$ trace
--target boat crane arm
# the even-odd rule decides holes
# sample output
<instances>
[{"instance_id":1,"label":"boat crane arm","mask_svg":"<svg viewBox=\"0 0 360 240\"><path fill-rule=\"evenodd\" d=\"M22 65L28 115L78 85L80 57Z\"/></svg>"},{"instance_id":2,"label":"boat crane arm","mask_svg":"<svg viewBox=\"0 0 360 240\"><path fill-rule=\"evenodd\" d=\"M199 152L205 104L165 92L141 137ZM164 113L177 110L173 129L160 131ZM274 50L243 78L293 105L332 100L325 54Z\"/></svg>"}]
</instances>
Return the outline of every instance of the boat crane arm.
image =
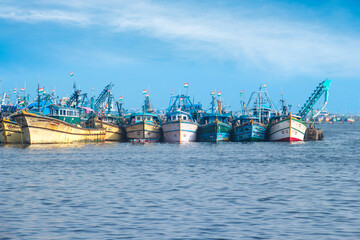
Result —
<instances>
[{"instance_id":1,"label":"boat crane arm","mask_svg":"<svg viewBox=\"0 0 360 240\"><path fill-rule=\"evenodd\" d=\"M311 117L313 118L319 115L322 110L324 109L328 102L329 94L329 89L331 84L331 80L327 79L320 83L309 98L304 105L300 110L298 115L304 120L309 113L310 112L312 112L313 108L316 103L320 98L323 94L325 94L325 98L324 103L320 110L319 109L318 113Z\"/></svg>"},{"instance_id":2,"label":"boat crane arm","mask_svg":"<svg viewBox=\"0 0 360 240\"><path fill-rule=\"evenodd\" d=\"M109 97L111 94L112 87L115 85L111 83L107 85L100 94L98 98L95 100L94 107L95 112L103 111L101 107L107 102Z\"/></svg>"}]
</instances>

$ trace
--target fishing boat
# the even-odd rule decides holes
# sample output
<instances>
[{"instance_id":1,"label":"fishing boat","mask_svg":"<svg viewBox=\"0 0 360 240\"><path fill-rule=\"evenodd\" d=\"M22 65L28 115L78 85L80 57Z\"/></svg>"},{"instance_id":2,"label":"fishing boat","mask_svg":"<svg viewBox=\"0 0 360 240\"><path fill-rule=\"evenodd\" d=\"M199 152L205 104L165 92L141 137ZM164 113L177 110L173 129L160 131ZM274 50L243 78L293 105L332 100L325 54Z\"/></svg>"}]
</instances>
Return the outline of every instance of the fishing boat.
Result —
<instances>
[{"instance_id":1,"label":"fishing boat","mask_svg":"<svg viewBox=\"0 0 360 240\"><path fill-rule=\"evenodd\" d=\"M12 116L15 121L19 124L24 134L24 143L28 144L49 143L62 143L85 142L105 142L105 129L102 128L98 129L93 129L80 126L80 111L79 109L56 105L49 105L50 112L48 116L46 116L40 113L34 113L22 111Z\"/></svg>"},{"instance_id":2,"label":"fishing boat","mask_svg":"<svg viewBox=\"0 0 360 240\"><path fill-rule=\"evenodd\" d=\"M151 108L150 99L149 101L149 96L146 92L145 101L141 112L132 113L127 121L128 122L125 126L126 134L128 141L133 142L159 142L161 138L161 121L158 115Z\"/></svg>"},{"instance_id":3,"label":"fishing boat","mask_svg":"<svg viewBox=\"0 0 360 240\"><path fill-rule=\"evenodd\" d=\"M211 92L212 97L211 108L210 112L204 114L200 119L200 124L198 136L199 136L199 141L204 142L214 142L229 141L231 133L232 127L230 121L231 114L223 110L223 102L215 97L215 93ZM220 98L221 94L219 91L218 95ZM215 106L216 102L217 100L217 106Z\"/></svg>"},{"instance_id":4,"label":"fishing boat","mask_svg":"<svg viewBox=\"0 0 360 240\"><path fill-rule=\"evenodd\" d=\"M114 98L111 92L112 88L114 85L110 82L103 90L95 101L93 107L94 109L86 107L79 107L84 109L89 116L89 120L88 120L85 125L93 128L104 128L106 132L105 141L109 141L122 142L126 140L126 135L125 130L123 126L124 122L122 115L122 103L115 102L118 108L118 113L117 115L112 111L113 107Z\"/></svg>"},{"instance_id":5,"label":"fishing boat","mask_svg":"<svg viewBox=\"0 0 360 240\"><path fill-rule=\"evenodd\" d=\"M282 106L282 112L277 114L275 117L271 118L267 129L268 137L270 141L284 141L288 142L299 141L303 141L308 125L313 129L315 119L325 108L328 102L329 90L331 84L331 80L327 79L319 83L319 84L300 110L297 115L291 113L291 105L286 106L283 96L280 101ZM322 106L315 115L313 115L314 109L313 109L316 103L324 95L324 102ZM306 118L310 113L310 123L305 122Z\"/></svg>"},{"instance_id":6,"label":"fishing boat","mask_svg":"<svg viewBox=\"0 0 360 240\"><path fill-rule=\"evenodd\" d=\"M194 142L197 140L197 131L199 126L196 120L196 115L202 106L198 104L197 106L192 103L189 96L180 94L176 96L171 96L170 101L169 107L167 111L165 116L165 120L162 126L163 132L164 142L175 142L179 143Z\"/></svg>"},{"instance_id":7,"label":"fishing boat","mask_svg":"<svg viewBox=\"0 0 360 240\"><path fill-rule=\"evenodd\" d=\"M266 84L265 87L260 87L259 91L253 92L250 97L247 104L241 99L242 114L234 119L233 124L233 141L238 142L244 142L265 141L266 133L266 128L270 118L274 116L276 112L274 105L269 96L266 90Z\"/></svg>"},{"instance_id":8,"label":"fishing boat","mask_svg":"<svg viewBox=\"0 0 360 240\"><path fill-rule=\"evenodd\" d=\"M238 117L233 121L233 130L234 128L233 137L233 141L238 142L252 142L265 141L266 126L267 125L260 122L258 117L246 115L242 115Z\"/></svg>"},{"instance_id":9,"label":"fishing boat","mask_svg":"<svg viewBox=\"0 0 360 240\"><path fill-rule=\"evenodd\" d=\"M91 126L95 128L104 128L106 132L105 139L105 141L110 141L121 142L125 141L126 138L126 134L125 130L122 126L123 123L123 119L119 117L112 115L104 115L100 117L96 117L90 120L90 126Z\"/></svg>"},{"instance_id":10,"label":"fishing boat","mask_svg":"<svg viewBox=\"0 0 360 240\"><path fill-rule=\"evenodd\" d=\"M22 143L24 137L20 127L17 123L9 118L5 118L3 116L0 120L0 143L3 144L17 144Z\"/></svg>"},{"instance_id":11,"label":"fishing boat","mask_svg":"<svg viewBox=\"0 0 360 240\"><path fill-rule=\"evenodd\" d=\"M288 142L299 141L303 141L307 127L307 123L303 122L300 116L294 115L291 113L289 109L291 105L287 106L284 99L282 94L282 97L280 101L281 105L281 112L278 112L275 116L271 118L267 129L268 139L271 141L283 141Z\"/></svg>"},{"instance_id":12,"label":"fishing boat","mask_svg":"<svg viewBox=\"0 0 360 240\"><path fill-rule=\"evenodd\" d=\"M302 141L304 140L304 136L307 128L307 124L301 120L300 116L293 115L290 113L288 114L284 114L277 116L273 117L270 121L268 128L269 140L272 141L284 141L289 142L298 141Z\"/></svg>"}]
</instances>

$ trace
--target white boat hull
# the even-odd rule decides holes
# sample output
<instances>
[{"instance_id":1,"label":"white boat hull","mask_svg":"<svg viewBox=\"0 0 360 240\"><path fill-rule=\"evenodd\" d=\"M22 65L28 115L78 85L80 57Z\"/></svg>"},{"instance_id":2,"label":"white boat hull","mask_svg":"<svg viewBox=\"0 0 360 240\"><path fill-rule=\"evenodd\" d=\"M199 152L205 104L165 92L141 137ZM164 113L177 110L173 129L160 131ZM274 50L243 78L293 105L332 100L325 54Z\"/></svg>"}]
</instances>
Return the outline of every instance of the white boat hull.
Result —
<instances>
[{"instance_id":1,"label":"white boat hull","mask_svg":"<svg viewBox=\"0 0 360 240\"><path fill-rule=\"evenodd\" d=\"M162 129L163 127L163 134L164 142L184 142L182 143L191 142L195 142L197 138L197 136L198 124L193 122L187 121L177 120L175 121L167 122L163 124Z\"/></svg>"},{"instance_id":2,"label":"white boat hull","mask_svg":"<svg viewBox=\"0 0 360 240\"><path fill-rule=\"evenodd\" d=\"M284 141L289 142L298 141L302 141L304 140L304 136L307 128L306 124L300 120L293 117L289 117L277 122L273 123L269 126L268 131L269 140L272 141Z\"/></svg>"}]
</instances>

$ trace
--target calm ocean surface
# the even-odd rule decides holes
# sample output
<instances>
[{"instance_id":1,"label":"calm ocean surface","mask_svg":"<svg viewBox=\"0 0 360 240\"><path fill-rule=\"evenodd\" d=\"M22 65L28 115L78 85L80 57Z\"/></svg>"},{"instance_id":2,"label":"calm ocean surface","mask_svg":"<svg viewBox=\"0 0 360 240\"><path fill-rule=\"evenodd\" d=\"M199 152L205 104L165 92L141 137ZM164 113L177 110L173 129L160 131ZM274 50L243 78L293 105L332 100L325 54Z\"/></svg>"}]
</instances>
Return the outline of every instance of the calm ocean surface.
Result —
<instances>
[{"instance_id":1,"label":"calm ocean surface","mask_svg":"<svg viewBox=\"0 0 360 240\"><path fill-rule=\"evenodd\" d=\"M284 143L236 143L214 144L201 143L185 144L135 144L125 143L66 145L0 146L0 239L210 239L360 239L360 123L352 124L317 125L324 129L325 141L294 144Z\"/></svg>"}]
</instances>

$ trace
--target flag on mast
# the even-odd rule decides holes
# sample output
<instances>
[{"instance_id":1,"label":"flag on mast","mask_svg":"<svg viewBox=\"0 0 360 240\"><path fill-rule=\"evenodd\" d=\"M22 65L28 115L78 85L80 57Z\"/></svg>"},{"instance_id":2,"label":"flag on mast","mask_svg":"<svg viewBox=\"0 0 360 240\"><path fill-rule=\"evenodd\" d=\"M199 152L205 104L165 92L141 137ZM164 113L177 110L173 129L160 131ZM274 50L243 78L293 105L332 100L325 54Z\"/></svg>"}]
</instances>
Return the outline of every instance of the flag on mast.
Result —
<instances>
[{"instance_id":1,"label":"flag on mast","mask_svg":"<svg viewBox=\"0 0 360 240\"><path fill-rule=\"evenodd\" d=\"M264 83L263 88L266 88L267 86L267 84L265 84Z\"/></svg>"},{"instance_id":2,"label":"flag on mast","mask_svg":"<svg viewBox=\"0 0 360 240\"><path fill-rule=\"evenodd\" d=\"M184 86L184 88L188 88L189 84L190 83L185 83Z\"/></svg>"},{"instance_id":3,"label":"flag on mast","mask_svg":"<svg viewBox=\"0 0 360 240\"><path fill-rule=\"evenodd\" d=\"M75 74L72 72L70 72L69 75L72 76Z\"/></svg>"},{"instance_id":4,"label":"flag on mast","mask_svg":"<svg viewBox=\"0 0 360 240\"><path fill-rule=\"evenodd\" d=\"M145 88L143 91L144 96L146 93L147 95L147 90Z\"/></svg>"},{"instance_id":5,"label":"flag on mast","mask_svg":"<svg viewBox=\"0 0 360 240\"><path fill-rule=\"evenodd\" d=\"M210 95L213 95L211 96L215 95L215 91L211 91Z\"/></svg>"},{"instance_id":6,"label":"flag on mast","mask_svg":"<svg viewBox=\"0 0 360 240\"><path fill-rule=\"evenodd\" d=\"M19 89L23 92L25 92L25 88L21 88Z\"/></svg>"},{"instance_id":7,"label":"flag on mast","mask_svg":"<svg viewBox=\"0 0 360 240\"><path fill-rule=\"evenodd\" d=\"M40 88L38 90L39 93L44 93L44 87Z\"/></svg>"},{"instance_id":8,"label":"flag on mast","mask_svg":"<svg viewBox=\"0 0 360 240\"><path fill-rule=\"evenodd\" d=\"M221 97L221 91L218 92L218 97Z\"/></svg>"},{"instance_id":9,"label":"flag on mast","mask_svg":"<svg viewBox=\"0 0 360 240\"><path fill-rule=\"evenodd\" d=\"M17 88L14 88L13 93L16 93L17 92Z\"/></svg>"},{"instance_id":10,"label":"flag on mast","mask_svg":"<svg viewBox=\"0 0 360 240\"><path fill-rule=\"evenodd\" d=\"M120 96L119 99L119 101L122 101L123 100L123 96Z\"/></svg>"}]
</instances>

